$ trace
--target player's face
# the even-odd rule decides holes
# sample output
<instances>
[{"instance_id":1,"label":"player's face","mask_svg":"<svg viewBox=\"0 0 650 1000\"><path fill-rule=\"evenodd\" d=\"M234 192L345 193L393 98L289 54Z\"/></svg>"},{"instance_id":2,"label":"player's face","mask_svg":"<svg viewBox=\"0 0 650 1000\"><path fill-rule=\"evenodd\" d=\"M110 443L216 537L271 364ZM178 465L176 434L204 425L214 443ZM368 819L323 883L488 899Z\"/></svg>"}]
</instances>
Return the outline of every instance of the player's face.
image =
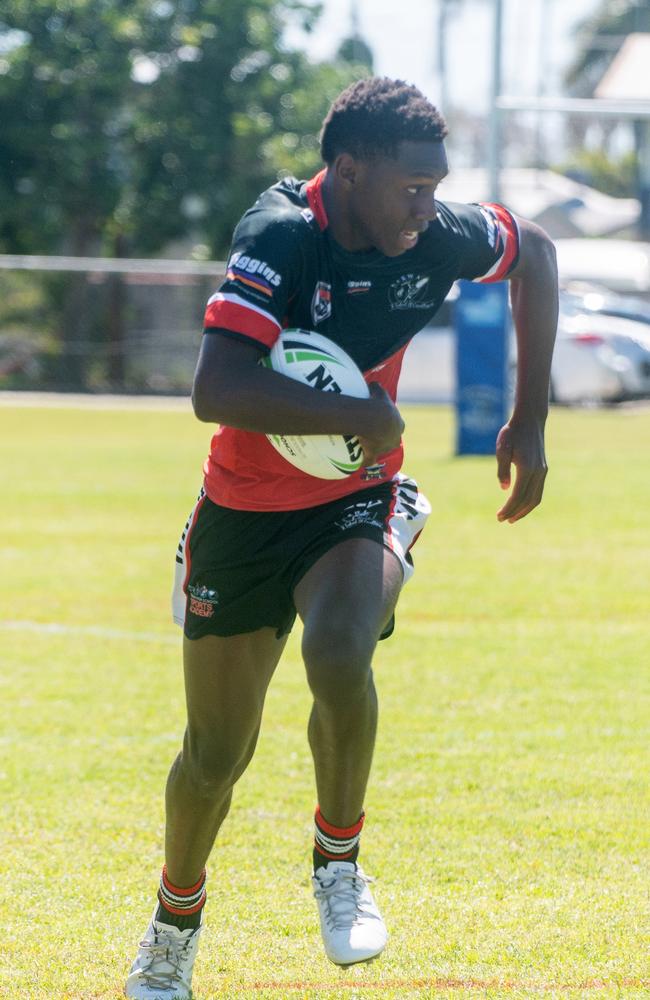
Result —
<instances>
[{"instance_id":1,"label":"player's face","mask_svg":"<svg viewBox=\"0 0 650 1000\"><path fill-rule=\"evenodd\" d=\"M400 144L396 158L385 157L370 161L356 161L357 170L355 187L349 202L352 227L360 249L373 247L390 257L397 256L414 247L420 235L436 217L435 190L448 171L446 153L442 142L422 142L406 141Z\"/></svg>"}]
</instances>

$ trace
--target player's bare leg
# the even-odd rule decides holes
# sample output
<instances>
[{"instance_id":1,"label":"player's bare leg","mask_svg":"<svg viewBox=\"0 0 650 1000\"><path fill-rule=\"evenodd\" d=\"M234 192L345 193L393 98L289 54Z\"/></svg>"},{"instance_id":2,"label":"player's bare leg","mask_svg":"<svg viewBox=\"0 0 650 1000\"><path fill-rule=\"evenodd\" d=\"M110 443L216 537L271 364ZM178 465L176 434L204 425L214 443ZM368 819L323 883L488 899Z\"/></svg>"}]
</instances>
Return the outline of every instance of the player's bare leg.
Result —
<instances>
[{"instance_id":1,"label":"player's bare leg","mask_svg":"<svg viewBox=\"0 0 650 1000\"><path fill-rule=\"evenodd\" d=\"M275 629L265 628L252 633L224 638L210 635L195 641L184 639L184 666L188 722L182 748L171 769L166 788L166 864L161 882L159 901L127 980L125 993L136 1000L153 1000L166 991L183 1000L191 996L192 971L202 924L202 911L205 900L205 865L220 827L229 810L233 787L251 760L257 740L266 691L287 639L276 640Z\"/></svg>"},{"instance_id":2,"label":"player's bare leg","mask_svg":"<svg viewBox=\"0 0 650 1000\"><path fill-rule=\"evenodd\" d=\"M304 625L303 655L314 702L309 724L309 738L314 761L320 809L330 822L347 828L357 820L362 809L373 754L377 720L377 701L371 666L372 656L382 630L393 612L402 583L402 569L396 557L381 545L368 539L354 538L333 547L307 572L296 588L293 598Z\"/></svg>"},{"instance_id":3,"label":"player's bare leg","mask_svg":"<svg viewBox=\"0 0 650 1000\"><path fill-rule=\"evenodd\" d=\"M355 538L341 543L324 555L304 576L294 593L294 601L304 624L303 655L314 700L309 723L309 739L314 762L319 803L316 825L325 846L315 850L314 892L319 905L322 933L327 955L338 964L348 964L377 956L386 945L387 931L369 891L366 877L356 862L359 836L363 819L363 805L374 749L377 721L377 700L371 668L372 656L379 637L394 609L404 577L397 557L373 540ZM330 861L324 852L333 851Z\"/></svg>"},{"instance_id":4,"label":"player's bare leg","mask_svg":"<svg viewBox=\"0 0 650 1000\"><path fill-rule=\"evenodd\" d=\"M204 867L219 829L229 810L233 787L252 758L257 741L266 691L285 645L286 637L278 641L273 628L264 628L252 633L229 637L209 636L194 641L184 638L184 669L188 719L182 749L171 768L166 787L166 824L165 849L167 872L172 883L179 886L193 885Z\"/></svg>"}]
</instances>

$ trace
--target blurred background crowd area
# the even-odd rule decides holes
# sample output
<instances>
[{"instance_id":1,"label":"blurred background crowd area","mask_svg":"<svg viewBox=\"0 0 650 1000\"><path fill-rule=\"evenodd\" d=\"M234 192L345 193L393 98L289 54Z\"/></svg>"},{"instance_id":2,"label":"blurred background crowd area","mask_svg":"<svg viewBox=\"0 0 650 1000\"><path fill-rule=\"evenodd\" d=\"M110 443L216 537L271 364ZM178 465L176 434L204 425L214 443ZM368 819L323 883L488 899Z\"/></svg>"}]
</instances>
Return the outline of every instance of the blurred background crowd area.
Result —
<instances>
[{"instance_id":1,"label":"blurred background crowd area","mask_svg":"<svg viewBox=\"0 0 650 1000\"><path fill-rule=\"evenodd\" d=\"M497 94L529 99L499 111L499 197L517 213L537 221L558 241L563 286L563 329L579 365L608 361L607 389L554 390L559 402L613 401L650 394L650 83L650 2L646 0L456 0L411 0L403 10L388 0L182 0L5 0L0 11L0 389L186 394L190 384L205 302L219 282L233 227L260 191L287 173L307 178L320 168L318 130L331 101L349 82L375 72L414 82L441 108L448 122L451 172L440 191L441 199L471 201L491 196L487 164ZM445 399L453 390L447 374L453 302L423 338L433 381L413 389L413 398ZM496 4L502 49L501 78L495 91L493 54ZM584 114L578 104L595 98L602 113ZM634 344L634 359L623 349L626 338ZM634 379L625 381L625 365L634 367Z\"/></svg>"}]
</instances>

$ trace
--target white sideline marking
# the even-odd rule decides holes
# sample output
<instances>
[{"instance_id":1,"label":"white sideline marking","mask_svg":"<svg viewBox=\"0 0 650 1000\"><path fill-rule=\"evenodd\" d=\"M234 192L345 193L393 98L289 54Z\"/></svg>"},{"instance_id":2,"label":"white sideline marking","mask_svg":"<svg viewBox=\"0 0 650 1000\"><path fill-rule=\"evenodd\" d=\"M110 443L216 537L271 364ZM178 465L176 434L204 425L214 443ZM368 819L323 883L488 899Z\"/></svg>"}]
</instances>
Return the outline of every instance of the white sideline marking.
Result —
<instances>
[{"instance_id":1,"label":"white sideline marking","mask_svg":"<svg viewBox=\"0 0 650 1000\"><path fill-rule=\"evenodd\" d=\"M142 396L122 395L42 392L2 390L0 394L0 406L21 407L76 408L104 410L131 410L165 411L174 410L191 413L191 404L189 396Z\"/></svg>"},{"instance_id":2,"label":"white sideline marking","mask_svg":"<svg viewBox=\"0 0 650 1000\"><path fill-rule=\"evenodd\" d=\"M100 626L72 626L54 622L46 623L40 622L7 620L0 622L0 630L26 632L42 634L81 636L91 636L106 639L111 639L127 641L156 642L171 645L178 645L180 636L166 635L158 633L123 630Z\"/></svg>"}]
</instances>

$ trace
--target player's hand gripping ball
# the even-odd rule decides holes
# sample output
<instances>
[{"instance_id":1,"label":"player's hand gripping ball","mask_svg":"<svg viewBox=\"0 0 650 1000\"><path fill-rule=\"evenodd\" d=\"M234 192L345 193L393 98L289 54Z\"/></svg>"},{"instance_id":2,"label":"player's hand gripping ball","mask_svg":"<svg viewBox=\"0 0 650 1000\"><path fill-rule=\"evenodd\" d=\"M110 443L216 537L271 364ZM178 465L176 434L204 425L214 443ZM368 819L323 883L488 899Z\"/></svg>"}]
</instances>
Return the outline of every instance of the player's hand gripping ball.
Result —
<instances>
[{"instance_id":1,"label":"player's hand gripping ball","mask_svg":"<svg viewBox=\"0 0 650 1000\"><path fill-rule=\"evenodd\" d=\"M317 390L334 392L359 398L368 398L369 391L361 371L348 354L327 337L317 333L300 329L284 329L268 355L261 362L270 368ZM288 435L268 434L267 438L273 446L288 462L305 473L321 479L342 479L358 470L363 463L364 457L358 438L353 435Z\"/></svg>"}]
</instances>

